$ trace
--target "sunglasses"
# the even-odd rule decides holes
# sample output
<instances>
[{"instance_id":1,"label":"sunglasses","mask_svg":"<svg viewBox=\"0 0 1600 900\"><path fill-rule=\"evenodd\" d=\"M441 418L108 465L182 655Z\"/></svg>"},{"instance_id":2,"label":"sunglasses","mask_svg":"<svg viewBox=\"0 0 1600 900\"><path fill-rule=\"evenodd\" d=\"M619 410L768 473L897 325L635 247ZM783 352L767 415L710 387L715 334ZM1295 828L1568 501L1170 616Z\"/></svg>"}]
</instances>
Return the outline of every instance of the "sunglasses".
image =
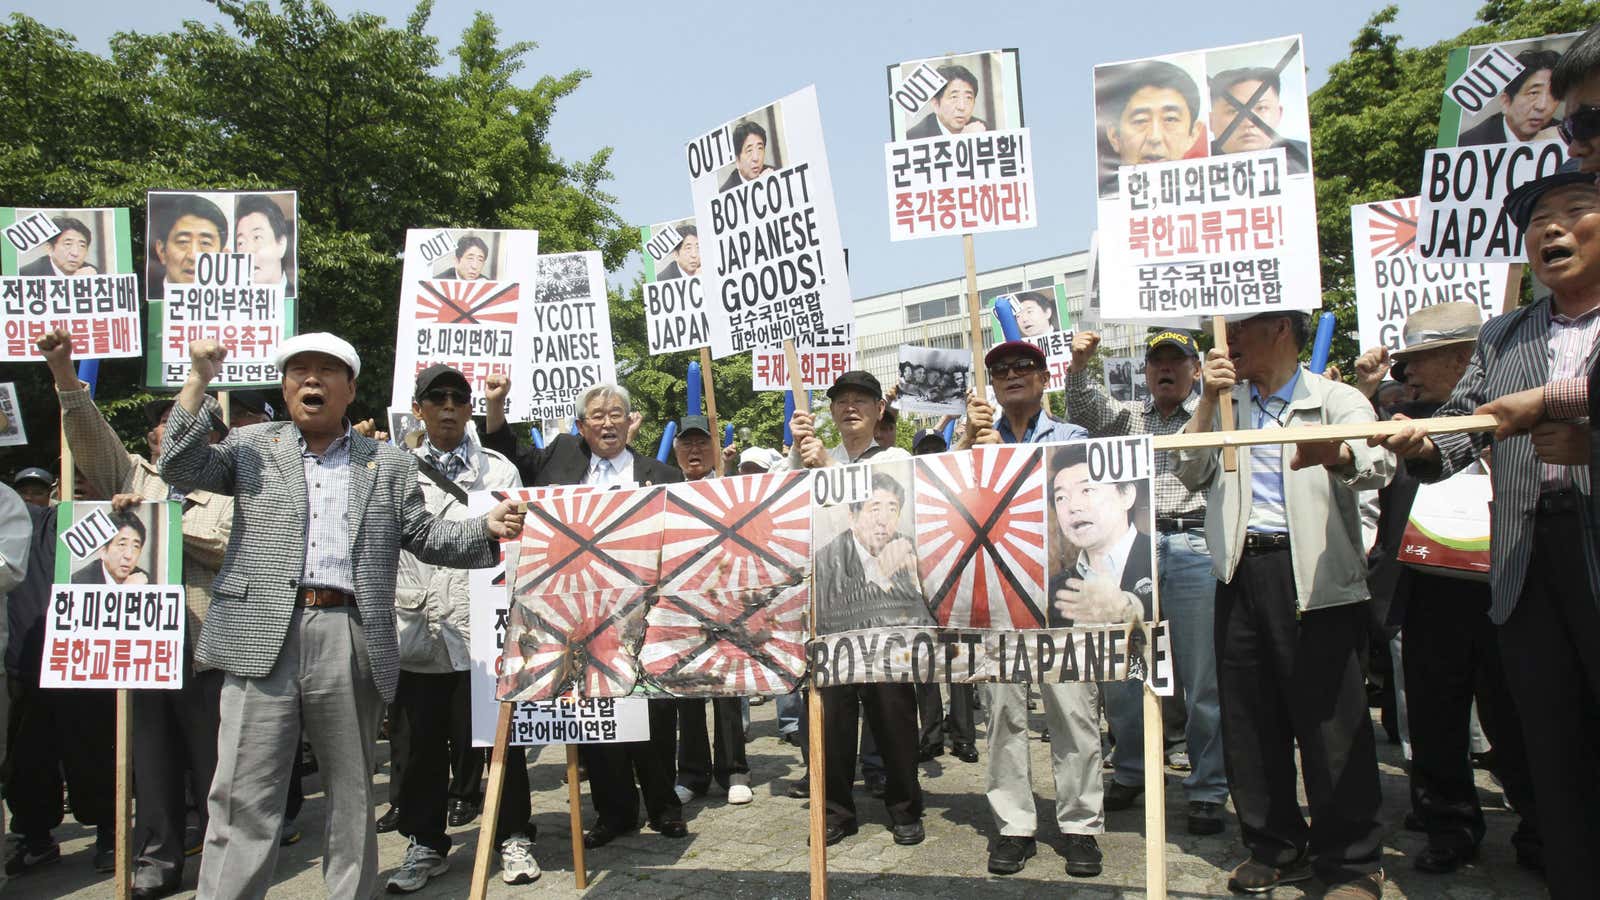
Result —
<instances>
[{"instance_id":1,"label":"sunglasses","mask_svg":"<svg viewBox=\"0 0 1600 900\"><path fill-rule=\"evenodd\" d=\"M453 389L430 389L421 396L424 401L438 405L442 405L449 401L459 406L468 406L472 400L470 392Z\"/></svg>"},{"instance_id":2,"label":"sunglasses","mask_svg":"<svg viewBox=\"0 0 1600 900\"><path fill-rule=\"evenodd\" d=\"M1572 111L1563 119L1557 123L1557 131L1564 142L1570 144L1576 141L1585 141L1600 137L1600 107L1592 106L1583 106Z\"/></svg>"},{"instance_id":3,"label":"sunglasses","mask_svg":"<svg viewBox=\"0 0 1600 900\"><path fill-rule=\"evenodd\" d=\"M1036 360L1028 359L1021 359L1008 362L999 362L988 367L989 374L995 378L1005 378L1014 373L1026 375L1033 372L1042 371L1043 367Z\"/></svg>"}]
</instances>

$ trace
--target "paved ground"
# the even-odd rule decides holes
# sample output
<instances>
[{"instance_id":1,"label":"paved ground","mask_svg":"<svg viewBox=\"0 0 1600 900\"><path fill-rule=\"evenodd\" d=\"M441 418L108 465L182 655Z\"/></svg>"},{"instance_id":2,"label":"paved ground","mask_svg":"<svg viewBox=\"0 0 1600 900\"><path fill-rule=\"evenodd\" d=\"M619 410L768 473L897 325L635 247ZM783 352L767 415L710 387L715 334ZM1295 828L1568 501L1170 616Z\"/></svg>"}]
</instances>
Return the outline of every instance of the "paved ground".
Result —
<instances>
[{"instance_id":1,"label":"paved ground","mask_svg":"<svg viewBox=\"0 0 1600 900\"><path fill-rule=\"evenodd\" d=\"M728 900L785 900L807 896L806 804L781 793L798 773L798 751L776 739L773 704L753 708L755 740L747 747L758 799L750 806L731 807L718 795L692 803L686 810L691 836L673 841L645 831L588 854L590 890L574 890L561 748L547 748L529 763L543 879L529 887L509 887L494 878L489 896L688 898L720 894ZM1020 875L1002 878L985 873L987 846L993 827L983 795L983 764L965 764L948 756L922 766L928 839L920 846L905 848L892 844L882 806L861 793L862 832L830 849L830 897L866 900L971 900L976 891L988 898L1033 898L1043 891L1057 895L1069 883L1076 898L1144 897L1143 807L1110 814L1102 844L1106 867L1098 879L1067 879L1051 817L1046 813L1039 854ZM1409 803L1399 747L1381 742L1380 755L1385 800L1387 897L1520 898L1543 896L1542 883L1515 866L1508 842L1516 817L1503 808L1499 790L1485 772L1478 775L1490 830L1478 861L1455 875L1441 878L1416 872L1408 857L1422 849L1421 836L1404 831L1400 824ZM1168 790L1168 886L1171 897L1225 896L1227 872L1244 856L1234 819L1220 836L1196 839L1184 833L1181 790ZM10 881L0 896L39 898L104 898L109 884L91 871L92 834L73 823L60 829L64 858L60 863ZM280 855L274 897L310 898L323 896L320 872L322 802L315 776L306 782L305 839ZM417 897L457 898L467 896L477 823L455 830L450 872L432 881ZM1033 742L1034 783L1042 811L1051 803L1047 745ZM384 874L400 863L406 844L397 834L379 836ZM1313 881L1308 892L1280 888L1275 898L1319 897L1324 889ZM191 860L182 897L191 897L198 861ZM593 824L593 812L585 799L585 823ZM387 766L377 792L386 795Z\"/></svg>"}]
</instances>

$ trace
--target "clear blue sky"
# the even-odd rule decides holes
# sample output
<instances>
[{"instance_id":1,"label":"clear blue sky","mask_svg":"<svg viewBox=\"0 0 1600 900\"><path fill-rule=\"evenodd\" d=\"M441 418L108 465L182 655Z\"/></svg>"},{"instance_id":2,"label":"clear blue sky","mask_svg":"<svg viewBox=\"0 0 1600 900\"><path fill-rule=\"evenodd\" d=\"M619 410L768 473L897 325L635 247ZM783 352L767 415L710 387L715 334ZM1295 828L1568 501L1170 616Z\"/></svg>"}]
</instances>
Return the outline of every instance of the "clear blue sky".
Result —
<instances>
[{"instance_id":1,"label":"clear blue sky","mask_svg":"<svg viewBox=\"0 0 1600 900\"><path fill-rule=\"evenodd\" d=\"M437 4L429 28L447 53L478 8L493 14L507 41L537 41L523 78L587 67L593 77L560 107L550 135L557 153L571 159L610 144L620 214L637 225L689 216L692 206L682 157L684 142L735 116L813 82L817 87L844 239L851 251L852 293L858 297L961 274L960 241L942 238L892 244L888 239L882 143L887 139L886 64L948 52L1019 47L1027 124L1032 131L1040 225L1034 229L981 236L976 241L979 269L994 268L1084 248L1094 226L1090 75L1093 64L1303 33L1312 90L1325 81L1328 65L1346 55L1352 37L1384 0L1296 3L1277 0L1102 2L925 2L896 4L813 0L779 16L779 5L690 2L581 2L448 0ZM129 3L124 0L17 0L11 8L75 34L84 48L103 53L114 31L168 31L187 18L217 21L216 9L198 0ZM1394 27L1408 46L1431 44L1472 26L1477 3L1469 0L1409 0ZM371 9L400 25L414 6L404 2L333 0L338 10ZM631 279L640 258L636 252L612 282Z\"/></svg>"}]
</instances>

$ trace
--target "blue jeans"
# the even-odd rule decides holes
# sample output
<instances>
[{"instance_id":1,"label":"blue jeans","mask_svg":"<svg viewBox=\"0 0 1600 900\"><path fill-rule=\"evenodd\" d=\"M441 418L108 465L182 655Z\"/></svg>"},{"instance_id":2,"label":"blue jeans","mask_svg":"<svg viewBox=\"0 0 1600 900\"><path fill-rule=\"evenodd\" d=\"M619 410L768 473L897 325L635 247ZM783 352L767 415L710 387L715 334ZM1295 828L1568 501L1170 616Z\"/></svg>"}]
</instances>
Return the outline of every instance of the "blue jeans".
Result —
<instances>
[{"instance_id":1,"label":"blue jeans","mask_svg":"<svg viewBox=\"0 0 1600 900\"><path fill-rule=\"evenodd\" d=\"M1228 793L1222 745L1214 631L1214 603L1216 583L1204 533L1198 529L1158 534L1157 546L1161 616L1169 622L1173 657L1187 712L1186 743L1192 769L1182 782L1188 801L1224 802ZM1143 785L1143 723L1140 682L1102 684L1108 725L1117 742L1112 755L1114 781L1127 786Z\"/></svg>"}]
</instances>

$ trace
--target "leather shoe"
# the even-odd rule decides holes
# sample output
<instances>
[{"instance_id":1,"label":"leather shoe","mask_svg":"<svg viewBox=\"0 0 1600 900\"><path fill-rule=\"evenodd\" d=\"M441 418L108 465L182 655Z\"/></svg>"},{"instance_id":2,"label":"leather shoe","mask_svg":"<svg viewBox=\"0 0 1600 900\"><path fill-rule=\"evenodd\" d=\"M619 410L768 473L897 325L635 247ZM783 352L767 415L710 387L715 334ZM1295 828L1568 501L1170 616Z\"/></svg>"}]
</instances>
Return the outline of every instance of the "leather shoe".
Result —
<instances>
[{"instance_id":1,"label":"leather shoe","mask_svg":"<svg viewBox=\"0 0 1600 900\"><path fill-rule=\"evenodd\" d=\"M1228 887L1231 891L1251 894L1271 892L1278 885L1307 881L1313 876L1310 860L1303 857L1281 868L1251 859L1247 859L1234 869L1229 878Z\"/></svg>"},{"instance_id":2,"label":"leather shoe","mask_svg":"<svg viewBox=\"0 0 1600 900\"><path fill-rule=\"evenodd\" d=\"M133 900L159 900L177 893L181 888L181 882L175 881L153 886L134 886L131 893Z\"/></svg>"},{"instance_id":3,"label":"leather shoe","mask_svg":"<svg viewBox=\"0 0 1600 900\"><path fill-rule=\"evenodd\" d=\"M1127 786L1113 780L1105 787L1103 800L1105 811L1118 811L1130 808L1143 791L1142 785L1136 786Z\"/></svg>"},{"instance_id":4,"label":"leather shoe","mask_svg":"<svg viewBox=\"0 0 1600 900\"><path fill-rule=\"evenodd\" d=\"M832 824L827 824L825 830L825 842L827 846L833 846L847 837L857 834L859 826L855 825L844 826Z\"/></svg>"},{"instance_id":5,"label":"leather shoe","mask_svg":"<svg viewBox=\"0 0 1600 900\"><path fill-rule=\"evenodd\" d=\"M975 763L979 761L979 753L974 745L970 744L958 744L953 748L953 752L956 757L962 761L968 763Z\"/></svg>"},{"instance_id":6,"label":"leather shoe","mask_svg":"<svg viewBox=\"0 0 1600 900\"><path fill-rule=\"evenodd\" d=\"M896 824L892 826L893 839L896 844L909 846L919 844L925 839L925 828L919 819L908 823Z\"/></svg>"},{"instance_id":7,"label":"leather shoe","mask_svg":"<svg viewBox=\"0 0 1600 900\"><path fill-rule=\"evenodd\" d=\"M685 822L681 820L668 820L670 821L651 822L650 827L664 837L675 838L683 838L689 834Z\"/></svg>"},{"instance_id":8,"label":"leather shoe","mask_svg":"<svg viewBox=\"0 0 1600 900\"><path fill-rule=\"evenodd\" d=\"M450 827L461 827L473 821L478 815L477 805L470 801L457 798L449 801L448 806L447 820Z\"/></svg>"},{"instance_id":9,"label":"leather shoe","mask_svg":"<svg viewBox=\"0 0 1600 900\"><path fill-rule=\"evenodd\" d=\"M1022 871L1028 859L1036 855L1036 840L1032 837L1002 835L990 853L987 866L989 873L1000 875L1014 874Z\"/></svg>"},{"instance_id":10,"label":"leather shoe","mask_svg":"<svg viewBox=\"0 0 1600 900\"><path fill-rule=\"evenodd\" d=\"M881 777L866 779L866 789L870 796L876 799L881 799L885 797L887 788L886 779Z\"/></svg>"},{"instance_id":11,"label":"leather shoe","mask_svg":"<svg viewBox=\"0 0 1600 900\"><path fill-rule=\"evenodd\" d=\"M805 799L810 797L810 788L808 779L803 778L791 783L786 792L786 796L796 799Z\"/></svg>"},{"instance_id":12,"label":"leather shoe","mask_svg":"<svg viewBox=\"0 0 1600 900\"><path fill-rule=\"evenodd\" d=\"M945 755L943 746L930 746L919 749L918 758L918 762L927 762Z\"/></svg>"},{"instance_id":13,"label":"leather shoe","mask_svg":"<svg viewBox=\"0 0 1600 900\"><path fill-rule=\"evenodd\" d=\"M1447 874L1455 871L1478 854L1476 845L1457 846L1429 844L1414 860L1414 866L1420 871L1432 874Z\"/></svg>"},{"instance_id":14,"label":"leather shoe","mask_svg":"<svg viewBox=\"0 0 1600 900\"><path fill-rule=\"evenodd\" d=\"M583 838L584 848L593 849L607 845L619 837L637 831L637 825L621 829L614 828L603 822L598 822Z\"/></svg>"},{"instance_id":15,"label":"leather shoe","mask_svg":"<svg viewBox=\"0 0 1600 900\"><path fill-rule=\"evenodd\" d=\"M1187 821L1187 832L1192 835L1212 835L1220 833L1223 829L1223 821L1219 814L1220 804L1208 801L1193 801L1188 804Z\"/></svg>"},{"instance_id":16,"label":"leather shoe","mask_svg":"<svg viewBox=\"0 0 1600 900\"><path fill-rule=\"evenodd\" d=\"M1075 877L1094 877L1101 874L1103 856L1093 835L1077 834L1067 834L1065 838L1064 853L1066 874Z\"/></svg>"},{"instance_id":17,"label":"leather shoe","mask_svg":"<svg viewBox=\"0 0 1600 900\"><path fill-rule=\"evenodd\" d=\"M385 813L377 820L376 827L376 831L381 834L395 831L397 829L400 816L400 812L397 805L391 804Z\"/></svg>"}]
</instances>

